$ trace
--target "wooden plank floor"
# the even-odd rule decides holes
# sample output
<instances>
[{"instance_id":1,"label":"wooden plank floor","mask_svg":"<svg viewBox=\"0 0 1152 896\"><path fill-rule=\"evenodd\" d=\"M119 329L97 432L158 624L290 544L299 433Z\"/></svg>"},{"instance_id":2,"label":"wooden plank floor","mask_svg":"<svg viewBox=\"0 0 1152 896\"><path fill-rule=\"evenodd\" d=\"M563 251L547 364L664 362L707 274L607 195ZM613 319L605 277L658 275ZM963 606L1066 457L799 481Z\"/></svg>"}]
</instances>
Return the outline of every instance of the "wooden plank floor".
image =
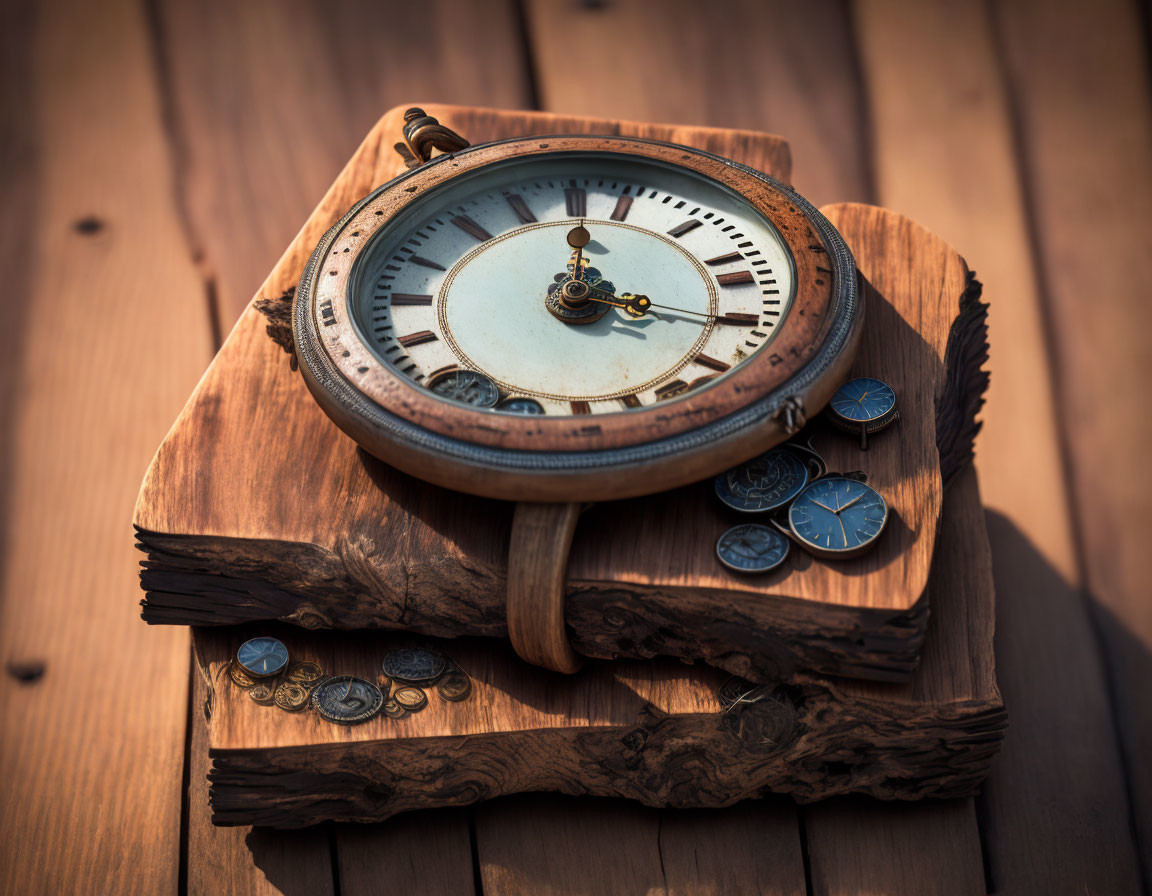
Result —
<instances>
[{"instance_id":1,"label":"wooden plank floor","mask_svg":"<svg viewBox=\"0 0 1152 896\"><path fill-rule=\"evenodd\" d=\"M359 0L48 1L0 6L0 257L6 264L9 349L0 355L0 679L0 893L652 893L1149 893L1152 861L1152 591L1152 479L1141 455L1152 435L1144 377L1152 374L1152 304L1144 273L1152 253L1152 125L1147 6L1136 0L969 0L668 1L532 0L382 4ZM364 827L336 826L290 834L211 827L206 816L203 683L191 679L187 633L140 623L128 518L145 464L221 338L368 127L390 105L430 100L769 130L792 140L797 187L817 203L849 199L884 203L935 230L967 256L991 301L992 383L977 455L998 584L998 669L1012 728L983 795L965 803L891 807L854 799L800 808L781 798L712 813L661 812L618 802L532 796Z\"/></svg>"}]
</instances>

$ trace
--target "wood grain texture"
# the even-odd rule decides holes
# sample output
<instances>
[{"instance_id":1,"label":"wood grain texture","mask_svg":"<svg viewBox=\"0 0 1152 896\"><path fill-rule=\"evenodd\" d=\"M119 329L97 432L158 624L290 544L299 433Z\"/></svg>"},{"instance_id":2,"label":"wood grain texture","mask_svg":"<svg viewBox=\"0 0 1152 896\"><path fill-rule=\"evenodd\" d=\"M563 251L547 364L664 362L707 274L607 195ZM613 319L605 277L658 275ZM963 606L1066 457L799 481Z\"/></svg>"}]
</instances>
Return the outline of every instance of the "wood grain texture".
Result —
<instances>
[{"instance_id":1,"label":"wood grain texture","mask_svg":"<svg viewBox=\"0 0 1152 896\"><path fill-rule=\"evenodd\" d=\"M255 703L225 680L216 688L211 729L211 800L216 823L296 826L324 820L377 820L409 809L464 804L520 791L553 790L565 793L621 796L656 806L721 806L768 791L786 791L805 801L838 793L863 792L889 799L969 795L978 786L1003 735L1004 718L989 647L992 633L991 571L974 474L969 469L950 488L930 597L934 607L922 668L906 685L869 684L801 675L777 687L769 700L723 715L714 692L725 676L716 670L670 662L593 664L573 677L532 672L507 649L469 639L442 646L473 678L473 696L461 705L434 700L427 710L398 722L382 716L352 728L329 725L313 714L287 715ZM412 641L411 635L302 632L286 628L282 635L293 657L313 659L329 670L375 678L385 650ZM202 634L203 661L213 682L246 634L206 629Z\"/></svg>"},{"instance_id":2,"label":"wood grain texture","mask_svg":"<svg viewBox=\"0 0 1152 896\"><path fill-rule=\"evenodd\" d=\"M215 624L279 618L312 627L403 627L440 637L462 633L503 636L504 559L510 507L426 488L357 452L323 417L260 332L254 311L239 324L158 455L142 489L136 520L149 560L144 575L148 621ZM785 575L739 581L716 565L708 532L720 533L727 523L704 484L641 501L599 506L578 533L570 561L567 619L577 651L593 657L673 655L700 657L739 674L777 678L795 667L878 678L905 679L915 664L927 607L919 600L927 577L940 502L939 448L928 427L901 423L894 438L877 439L866 456L850 440L817 428L816 438L832 469L867 468L899 520L872 555L833 566L799 555ZM957 358L945 363L952 322L969 287L964 261L941 241L901 217L858 205L827 209L856 250L859 265L883 296L875 297L856 369L885 377L897 389L906 421L945 419L944 445L967 445L983 382L976 376L954 376L955 369L978 371L983 357L982 306L969 303ZM309 251L309 242L361 188L380 159L389 117L372 134L270 277L262 295L280 296ZM495 130L641 128L586 120L578 125L551 117L429 108L458 130L490 137ZM777 140L730 135L746 161L776 170L784 158ZM304 502L292 491L262 487L266 477L299 483ZM651 533L651 550L631 551L634 532ZM719 140L711 131L673 135L695 143ZM965 390L964 400L946 394L950 385ZM253 437L266 447L259 454L248 449ZM432 563L412 561L416 546Z\"/></svg>"},{"instance_id":3,"label":"wood grain texture","mask_svg":"<svg viewBox=\"0 0 1152 896\"><path fill-rule=\"evenodd\" d=\"M1152 703L1146 693L1152 675L1152 602L1149 598L1152 483L1144 453L1152 437L1146 383L1152 360L1148 333L1152 323L1144 266L1152 253L1152 99L1148 75L1147 8L1114 0L1091 5L1062 2L1049 9L1032 2L1014 3L998 11L997 31L1006 61L1008 89L1015 111L1049 323L1054 380L1062 411L1060 419L1067 456L1082 581L1091 602L1107 666L1128 777L1139 849L1144 858L1144 888L1152 890L1152 772L1146 760L1152 753Z\"/></svg>"},{"instance_id":4,"label":"wood grain texture","mask_svg":"<svg viewBox=\"0 0 1152 896\"><path fill-rule=\"evenodd\" d=\"M136 576L136 559L119 534L133 501L134 484L212 352L202 293L172 204L171 155L162 128L146 25L140 4L49 2L23 12L7 5L1 14L6 73L20 78L5 84L4 135L5 235L0 253L16 280L4 292L7 337L2 424L5 460L0 578L0 655L7 669L0 682L0 830L0 892L22 894L175 892L179 873L181 793L188 668L187 634L180 630L148 631L123 604ZM36 163L28 168L24 140L36 146Z\"/></svg>"},{"instance_id":5,"label":"wood grain texture","mask_svg":"<svg viewBox=\"0 0 1152 896\"><path fill-rule=\"evenodd\" d=\"M189 896L275 896L279 894L314 894L318 896L335 896L329 831L323 828L286 832L276 832L250 827L216 827L211 822L207 773L210 767L208 724L210 686L199 663L194 662L192 672L191 738L188 756L186 890Z\"/></svg>"},{"instance_id":6,"label":"wood grain texture","mask_svg":"<svg viewBox=\"0 0 1152 896\"><path fill-rule=\"evenodd\" d=\"M504 0L474 6L441 0L412 4L384 4L363 0L255 0L238 5L218 0L191 5L174 0L159 0L158 23L173 106L173 124L182 149L181 188L189 229L202 257L202 268L215 286L225 333L245 309L254 291L381 111L409 97L432 97L451 102L518 107L530 104L522 45L517 38L513 4Z\"/></svg>"},{"instance_id":7,"label":"wood grain texture","mask_svg":"<svg viewBox=\"0 0 1152 896\"><path fill-rule=\"evenodd\" d=\"M468 817L464 810L417 813L377 825L338 825L331 828L336 842L341 896L371 896L382 893L411 893L423 896L460 896L474 892L473 856Z\"/></svg>"},{"instance_id":8,"label":"wood grain texture","mask_svg":"<svg viewBox=\"0 0 1152 896\"><path fill-rule=\"evenodd\" d=\"M561 0L529 0L525 8L540 101L550 111L635 119L679 121L694 125L749 128L786 134L798 161L795 184L802 193L817 204L845 201L871 201L863 94L857 70L851 24L846 4L832 0L802 4L737 0L705 9L690 0L661 3L660 22L654 22L651 5L641 0L614 0L594 8ZM573 45L579 45L584 63L576 78L566 56Z\"/></svg>"},{"instance_id":9,"label":"wood grain texture","mask_svg":"<svg viewBox=\"0 0 1152 896\"><path fill-rule=\"evenodd\" d=\"M536 795L497 800L477 809L477 854L484 894L578 894L592 896L641 892L654 896L804 896L805 877L794 807L784 799L769 799L723 811L661 811L627 804Z\"/></svg>"},{"instance_id":10,"label":"wood grain texture","mask_svg":"<svg viewBox=\"0 0 1152 896\"><path fill-rule=\"evenodd\" d=\"M1137 886L1136 857L1129 828L1124 772L1112 732L1111 707L1098 649L1080 591L1074 527L1058 431L1067 404L1053 388L1046 333L1050 310L1031 249L1026 194L1013 136L1013 124L999 56L1009 36L998 34L989 7L976 3L904 3L870 0L855 5L864 68L871 86L877 179L881 201L909 212L980 261L981 276L991 297L992 382L976 452L983 492L993 512L989 525L999 595L997 639L1000 679L1014 719L1013 730L978 803L992 882L998 892L1133 892ZM1058 68L1061 79L1087 69L1055 53L1056 43L1045 43L1054 50L1026 72L1038 84ZM1107 371L1104 357L1093 354L1096 360L1064 369ZM1018 21L1017 39L1032 45L1032 25ZM1079 114L1086 99L1068 105L1063 98L1060 115ZM1113 108L1100 87L1090 105ZM1081 231L1097 218L1086 213L1078 219ZM1075 138L1066 145L1071 149L1096 144ZM1121 168L1093 165L1093 176ZM1122 86L1128 90L1144 83L1139 76ZM1092 26L1092 35L1118 33ZM1105 299L1093 289L1093 308Z\"/></svg>"},{"instance_id":11,"label":"wood grain texture","mask_svg":"<svg viewBox=\"0 0 1152 896\"><path fill-rule=\"evenodd\" d=\"M971 799L911 807L882 805L859 799L834 800L804 809L813 896L852 896L863 893L882 893L888 896L983 896L986 892L979 838Z\"/></svg>"}]
</instances>

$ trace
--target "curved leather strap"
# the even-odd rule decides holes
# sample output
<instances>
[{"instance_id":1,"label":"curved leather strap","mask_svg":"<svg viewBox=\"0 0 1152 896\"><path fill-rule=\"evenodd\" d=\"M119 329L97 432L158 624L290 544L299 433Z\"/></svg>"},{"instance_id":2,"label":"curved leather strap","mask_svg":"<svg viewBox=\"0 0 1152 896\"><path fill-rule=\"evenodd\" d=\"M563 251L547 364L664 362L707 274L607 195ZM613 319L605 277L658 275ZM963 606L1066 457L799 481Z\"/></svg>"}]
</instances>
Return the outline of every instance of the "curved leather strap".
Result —
<instances>
[{"instance_id":1,"label":"curved leather strap","mask_svg":"<svg viewBox=\"0 0 1152 896\"><path fill-rule=\"evenodd\" d=\"M518 655L526 661L563 673L573 673L581 668L583 660L572 648L567 637L564 620L565 578L568 557L581 504L535 503L522 502L517 504L514 514L509 555L507 594L507 620L510 639Z\"/></svg>"}]
</instances>

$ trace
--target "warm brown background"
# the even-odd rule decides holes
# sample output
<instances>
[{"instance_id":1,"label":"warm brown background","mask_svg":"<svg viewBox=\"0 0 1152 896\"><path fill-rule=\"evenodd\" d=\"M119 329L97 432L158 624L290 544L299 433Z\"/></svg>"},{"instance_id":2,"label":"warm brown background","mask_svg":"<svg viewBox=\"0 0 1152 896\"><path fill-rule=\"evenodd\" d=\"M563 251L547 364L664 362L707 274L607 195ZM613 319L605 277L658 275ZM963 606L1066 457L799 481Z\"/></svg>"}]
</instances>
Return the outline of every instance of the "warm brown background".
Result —
<instances>
[{"instance_id":1,"label":"warm brown background","mask_svg":"<svg viewBox=\"0 0 1152 896\"><path fill-rule=\"evenodd\" d=\"M1152 101L1149 94L1148 7L1134 0L986 4L961 0L776 3L534 0L388 2L103 0L5 1L0 16L0 223L5 349L0 355L0 659L0 882L8 893L190 893L547 892L858 892L1139 893L1152 841L1152 629L1149 375L1152 371ZM976 804L892 808L839 803L796 809L782 799L718 814L708 843L685 815L605 802L528 798L358 830L334 827L290 836L207 827L202 727L190 682L187 632L140 623L129 517L147 461L232 322L375 118L395 103L425 100L762 129L792 140L797 186L817 204L846 199L887 204L936 230L970 259L991 301L993 379L977 454L997 571L999 675L1013 723L1002 755ZM758 849L735 848L734 831L761 833Z\"/></svg>"}]
</instances>

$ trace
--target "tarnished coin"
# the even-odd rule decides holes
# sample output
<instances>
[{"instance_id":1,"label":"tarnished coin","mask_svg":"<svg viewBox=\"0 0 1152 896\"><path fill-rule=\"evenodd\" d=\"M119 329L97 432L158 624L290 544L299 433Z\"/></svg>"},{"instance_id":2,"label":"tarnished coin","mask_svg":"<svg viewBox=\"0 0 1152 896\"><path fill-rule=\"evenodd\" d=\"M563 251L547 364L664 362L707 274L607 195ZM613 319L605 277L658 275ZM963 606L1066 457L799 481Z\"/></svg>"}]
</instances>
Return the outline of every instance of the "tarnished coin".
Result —
<instances>
[{"instance_id":1,"label":"tarnished coin","mask_svg":"<svg viewBox=\"0 0 1152 896\"><path fill-rule=\"evenodd\" d=\"M342 675L328 678L319 683L312 693L312 706L322 717L331 722L341 724L356 724L374 717L380 710L384 701L383 695L379 689L369 681L354 676Z\"/></svg>"},{"instance_id":2,"label":"tarnished coin","mask_svg":"<svg viewBox=\"0 0 1152 896\"><path fill-rule=\"evenodd\" d=\"M319 664L312 662L300 661L289 664L284 677L289 681L298 683L308 688L314 685L324 677L323 669Z\"/></svg>"},{"instance_id":3,"label":"tarnished coin","mask_svg":"<svg viewBox=\"0 0 1152 896\"><path fill-rule=\"evenodd\" d=\"M775 448L716 477L714 484L715 491L720 500L730 508L747 513L758 513L769 512L787 504L802 490L809 480L809 468L795 453L784 448Z\"/></svg>"},{"instance_id":4,"label":"tarnished coin","mask_svg":"<svg viewBox=\"0 0 1152 896\"><path fill-rule=\"evenodd\" d=\"M392 679L403 682L420 684L435 681L445 672L448 666L447 657L435 650L421 647L391 649L385 656L382 665L382 672Z\"/></svg>"},{"instance_id":5,"label":"tarnished coin","mask_svg":"<svg viewBox=\"0 0 1152 896\"><path fill-rule=\"evenodd\" d=\"M779 566L788 557L790 542L786 537L772 527L750 523L737 525L722 534L716 544L716 553L719 560L725 567L737 573L755 574L767 572Z\"/></svg>"},{"instance_id":6,"label":"tarnished coin","mask_svg":"<svg viewBox=\"0 0 1152 896\"><path fill-rule=\"evenodd\" d=\"M395 698L390 698L384 701L383 710L384 714L392 718L398 719L404 717L409 713L399 704Z\"/></svg>"},{"instance_id":7,"label":"tarnished coin","mask_svg":"<svg viewBox=\"0 0 1152 896\"><path fill-rule=\"evenodd\" d=\"M253 701L261 705L271 705L274 701L274 690L271 684L267 682L256 682L249 690L249 695Z\"/></svg>"},{"instance_id":8,"label":"tarnished coin","mask_svg":"<svg viewBox=\"0 0 1152 896\"><path fill-rule=\"evenodd\" d=\"M456 668L443 675L437 684L437 691L444 700L455 702L463 701L471 694L472 686L470 677L460 669Z\"/></svg>"},{"instance_id":9,"label":"tarnished coin","mask_svg":"<svg viewBox=\"0 0 1152 896\"><path fill-rule=\"evenodd\" d=\"M229 675L231 679L238 687L245 689L253 687L256 682L234 661L230 661L228 668Z\"/></svg>"},{"instance_id":10,"label":"tarnished coin","mask_svg":"<svg viewBox=\"0 0 1152 896\"><path fill-rule=\"evenodd\" d=\"M274 704L287 712L296 712L302 709L307 705L311 691L300 683L293 681L285 681L277 686L274 693Z\"/></svg>"},{"instance_id":11,"label":"tarnished coin","mask_svg":"<svg viewBox=\"0 0 1152 896\"><path fill-rule=\"evenodd\" d=\"M287 665L289 658L286 646L276 638L266 637L258 637L249 640L240 646L236 656L237 662L249 676L255 679L272 677L281 673Z\"/></svg>"},{"instance_id":12,"label":"tarnished coin","mask_svg":"<svg viewBox=\"0 0 1152 896\"><path fill-rule=\"evenodd\" d=\"M406 686L397 689L391 697L405 710L412 713L419 712L427 706L427 696L424 690L418 687Z\"/></svg>"}]
</instances>

